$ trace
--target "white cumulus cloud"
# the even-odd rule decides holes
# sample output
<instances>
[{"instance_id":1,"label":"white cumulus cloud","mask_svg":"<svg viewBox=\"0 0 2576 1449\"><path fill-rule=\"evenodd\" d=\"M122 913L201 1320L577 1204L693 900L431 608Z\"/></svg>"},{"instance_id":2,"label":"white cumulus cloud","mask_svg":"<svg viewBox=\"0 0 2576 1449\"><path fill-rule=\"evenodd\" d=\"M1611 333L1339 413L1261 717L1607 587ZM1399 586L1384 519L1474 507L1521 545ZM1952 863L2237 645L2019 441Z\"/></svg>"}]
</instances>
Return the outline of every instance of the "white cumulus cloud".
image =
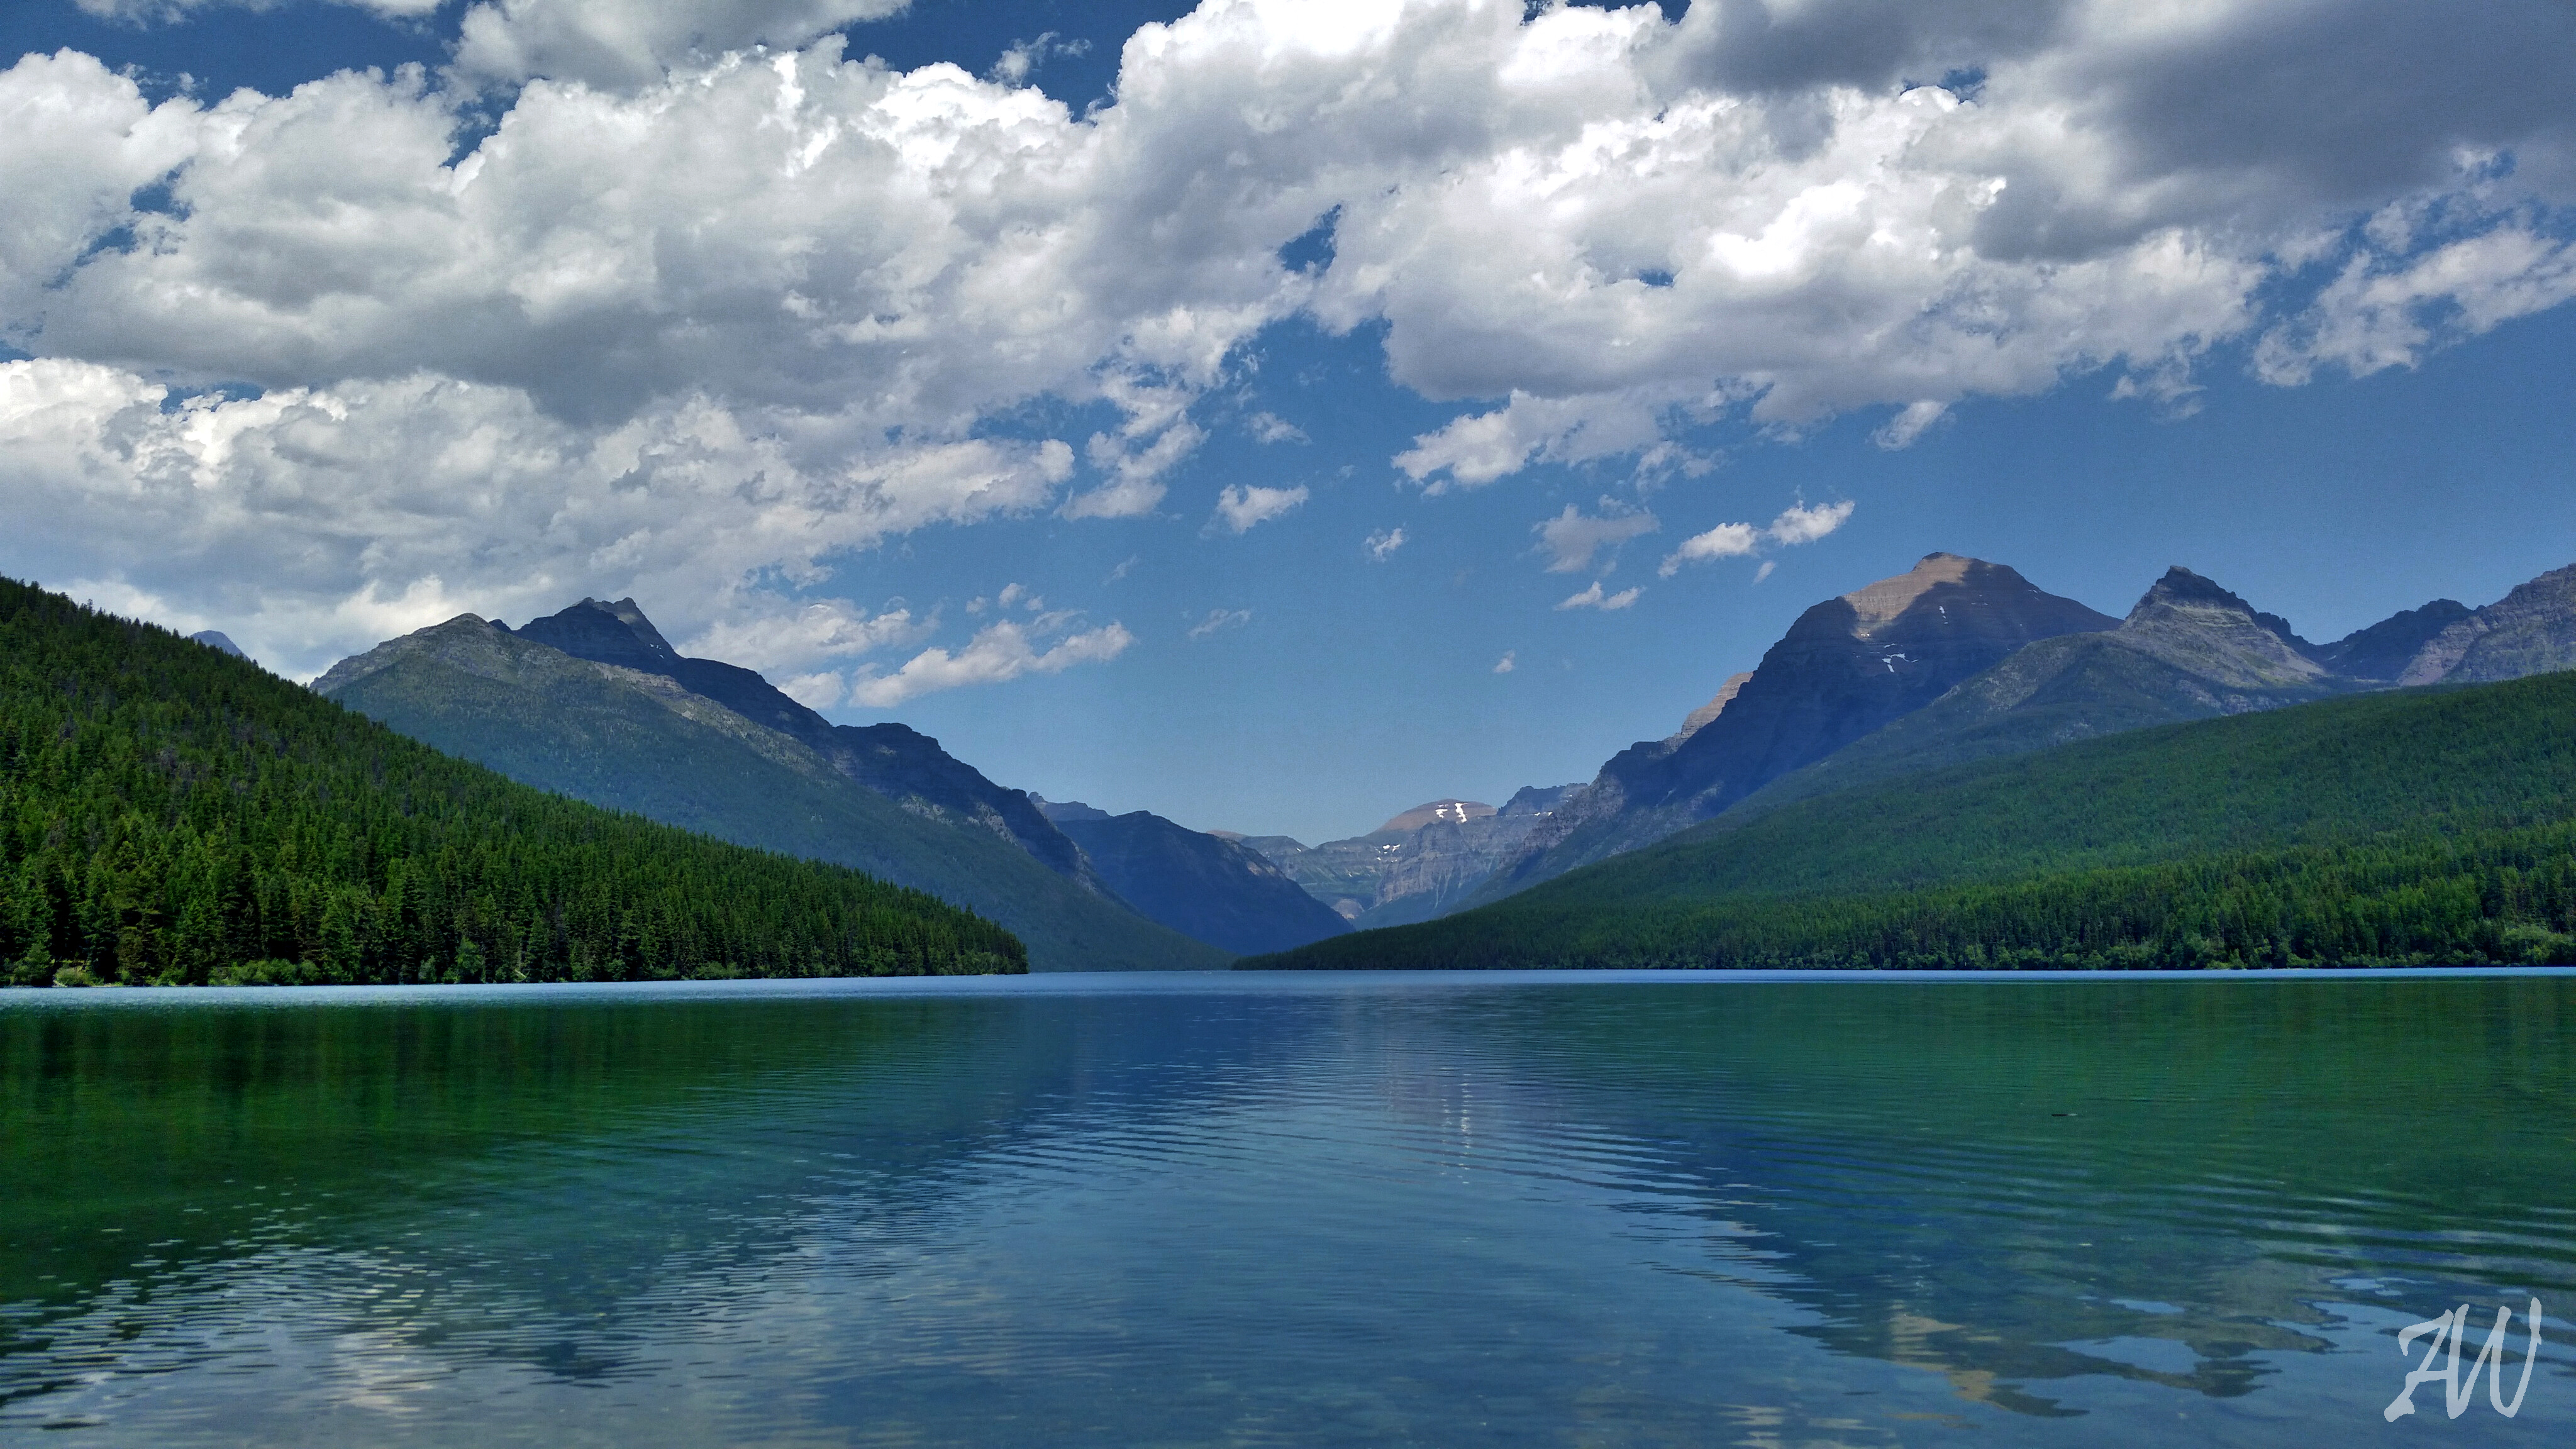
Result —
<instances>
[{"instance_id":1,"label":"white cumulus cloud","mask_svg":"<svg viewBox=\"0 0 2576 1449\"><path fill-rule=\"evenodd\" d=\"M1219 523L1235 535L1241 535L1260 523L1280 517L1308 501L1309 490L1302 485L1284 489L1259 486L1230 485L1221 490L1211 527Z\"/></svg>"},{"instance_id":2,"label":"white cumulus cloud","mask_svg":"<svg viewBox=\"0 0 2576 1449\"><path fill-rule=\"evenodd\" d=\"M931 524L1149 516L1265 330L1287 321L1379 340L1387 378L1452 410L1389 459L1423 493L1480 489L1539 463L1695 475L1694 431L1729 418L1783 435L1855 411L1903 447L1968 399L2032 394L2088 371L2177 411L2216 346L2247 342L2271 382L2395 367L2576 295L2576 11L2543 3L2489 7L2474 25L2418 0L2140 5L2119 0L1704 0L1684 12L1467 0L1342 7L1297 0L1215 0L1126 40L1112 102L1080 116L1015 78L855 61L835 28L895 12L901 0L359 1L454 30L450 71L342 72L279 94L159 100L83 55L25 56L0 73L0 335L12 356L0 467L14 516L0 568L121 587L304 670L458 601L490 613L601 591L671 599L682 630L771 615L823 582L838 557ZM82 0L92 14L168 20L195 0ZM1280 247L1330 223L1330 265L1287 268ZM1725 555L1723 530L1689 539L1666 565Z\"/></svg>"},{"instance_id":3,"label":"white cumulus cloud","mask_svg":"<svg viewBox=\"0 0 2576 1449\"><path fill-rule=\"evenodd\" d=\"M1363 549L1372 562L1384 563L1407 542L1406 530L1400 526L1391 529L1372 531L1364 540Z\"/></svg>"},{"instance_id":4,"label":"white cumulus cloud","mask_svg":"<svg viewBox=\"0 0 2576 1449\"><path fill-rule=\"evenodd\" d=\"M1848 500L1828 505L1795 505L1783 511L1765 528L1746 523L1725 523L1686 539L1658 566L1661 577L1672 578L1685 564L1753 555L1768 546L1793 546L1813 542L1834 533L1851 515L1857 505ZM1771 566L1766 562L1759 577L1767 577Z\"/></svg>"},{"instance_id":5,"label":"white cumulus cloud","mask_svg":"<svg viewBox=\"0 0 2576 1449\"><path fill-rule=\"evenodd\" d=\"M1642 587L1633 587L1605 595L1601 581L1595 580L1587 589L1564 599L1554 607L1559 611L1589 608L1606 612L1624 609L1633 605L1642 593Z\"/></svg>"},{"instance_id":6,"label":"white cumulus cloud","mask_svg":"<svg viewBox=\"0 0 2576 1449\"><path fill-rule=\"evenodd\" d=\"M1077 664L1112 660L1133 643L1133 636L1118 622L1067 634L1041 649L1048 632L1043 621L1028 625L1005 620L982 629L959 651L936 647L920 652L891 674L863 673L851 679L847 694L850 703L871 708L889 708L922 695L963 686L1002 683L1032 673L1058 673Z\"/></svg>"}]
</instances>

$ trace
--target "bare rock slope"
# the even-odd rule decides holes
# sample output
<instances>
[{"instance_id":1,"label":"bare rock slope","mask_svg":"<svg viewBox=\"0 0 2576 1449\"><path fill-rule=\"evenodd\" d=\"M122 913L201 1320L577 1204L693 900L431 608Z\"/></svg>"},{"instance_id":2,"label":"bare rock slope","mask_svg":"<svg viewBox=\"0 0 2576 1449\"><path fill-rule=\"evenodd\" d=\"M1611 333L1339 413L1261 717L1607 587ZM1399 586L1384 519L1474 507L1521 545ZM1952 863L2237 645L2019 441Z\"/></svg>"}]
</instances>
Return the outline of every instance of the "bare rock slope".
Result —
<instances>
[{"instance_id":1,"label":"bare rock slope","mask_svg":"<svg viewBox=\"0 0 2576 1449\"><path fill-rule=\"evenodd\" d=\"M1809 608L1742 682L1710 702L1714 713L1664 740L1641 742L1615 756L1503 865L1476 895L1488 900L1676 832L1928 704L1959 684L2040 639L2111 628L2117 622L2078 602L2042 591L2008 567L1946 553L1933 553L1909 571Z\"/></svg>"}]
</instances>

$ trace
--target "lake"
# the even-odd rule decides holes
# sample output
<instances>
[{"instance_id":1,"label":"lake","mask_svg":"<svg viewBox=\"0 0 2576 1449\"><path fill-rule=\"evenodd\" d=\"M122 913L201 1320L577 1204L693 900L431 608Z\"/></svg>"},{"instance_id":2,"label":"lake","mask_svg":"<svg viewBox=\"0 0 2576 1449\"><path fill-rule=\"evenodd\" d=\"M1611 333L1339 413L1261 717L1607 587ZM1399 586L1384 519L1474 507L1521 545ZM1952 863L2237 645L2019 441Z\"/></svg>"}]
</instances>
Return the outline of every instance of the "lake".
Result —
<instances>
[{"instance_id":1,"label":"lake","mask_svg":"<svg viewBox=\"0 0 2576 1449\"><path fill-rule=\"evenodd\" d=\"M0 1440L78 1445L2072 1445L2569 1444L2575 1423L2576 1179L2576 975L2404 975L2015 978L1537 975L1109 977L623 987L41 992L0 995ZM2439 1382L2416 1389L2412 1419L2383 1420L2409 1369L2398 1330L2468 1303L2467 1374L2499 1305L2545 1304L2541 1361L2510 1420L2477 1388L2456 1420ZM2510 1403L2528 1340L2519 1316L2506 1357Z\"/></svg>"}]
</instances>

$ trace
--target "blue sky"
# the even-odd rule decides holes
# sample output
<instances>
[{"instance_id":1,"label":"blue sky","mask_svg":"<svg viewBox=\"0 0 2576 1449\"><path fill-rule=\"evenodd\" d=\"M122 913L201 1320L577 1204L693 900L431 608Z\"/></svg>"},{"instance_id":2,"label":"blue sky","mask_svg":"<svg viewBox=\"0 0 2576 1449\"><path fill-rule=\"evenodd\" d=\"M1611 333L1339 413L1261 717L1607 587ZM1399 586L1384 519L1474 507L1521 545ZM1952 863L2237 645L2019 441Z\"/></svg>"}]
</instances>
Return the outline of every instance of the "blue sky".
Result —
<instances>
[{"instance_id":1,"label":"blue sky","mask_svg":"<svg viewBox=\"0 0 2576 1449\"><path fill-rule=\"evenodd\" d=\"M1759 4L1563 12L1477 4L1112 6L876 0L358 0L256 7L216 0L28 0L1 13L1 171L0 428L1 570L184 628L220 627L290 675L464 609L517 622L587 594L634 595L684 648L754 665L842 720L904 719L1005 783L1202 826L1331 839L1427 798L1580 780L1628 741L1666 733L1810 605L1945 549L1996 560L2112 614L2182 562L2326 639L2438 596L2478 604L2576 556L2576 252L2576 106L2556 83L2576 49L2562 6L2502 6L2468 34L2421 5Z\"/></svg>"}]
</instances>

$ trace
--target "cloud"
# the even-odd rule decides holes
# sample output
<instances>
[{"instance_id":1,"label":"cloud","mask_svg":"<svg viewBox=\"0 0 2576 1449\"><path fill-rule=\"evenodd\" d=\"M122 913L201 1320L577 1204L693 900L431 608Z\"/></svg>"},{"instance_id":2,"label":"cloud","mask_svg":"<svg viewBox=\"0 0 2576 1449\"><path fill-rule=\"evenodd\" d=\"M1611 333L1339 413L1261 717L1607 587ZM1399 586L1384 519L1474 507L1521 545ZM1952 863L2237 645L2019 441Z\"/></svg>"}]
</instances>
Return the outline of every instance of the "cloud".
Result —
<instances>
[{"instance_id":1,"label":"cloud","mask_svg":"<svg viewBox=\"0 0 2576 1449\"><path fill-rule=\"evenodd\" d=\"M1248 624L1252 616L1250 610L1234 610L1214 609L1187 630L1187 638L1193 641L1199 640L1226 629L1241 627Z\"/></svg>"},{"instance_id":2,"label":"cloud","mask_svg":"<svg viewBox=\"0 0 2576 1449\"><path fill-rule=\"evenodd\" d=\"M255 398L181 397L119 369L50 358L0 363L0 490L20 531L0 545L13 572L43 579L112 579L210 620L284 671L309 675L344 654L464 611L510 618L551 611L582 595L647 598L673 636L724 640L768 666L791 658L759 653L758 639L781 627L865 630L866 613L844 602L812 610L745 583L768 572L819 582L824 558L937 522L969 523L1043 508L1072 466L1065 446L989 440L887 446L805 465L787 441L750 435L733 413L699 399L673 404L598 433L546 417L523 392L421 376L327 389L280 389Z\"/></svg>"},{"instance_id":3,"label":"cloud","mask_svg":"<svg viewBox=\"0 0 2576 1449\"><path fill-rule=\"evenodd\" d=\"M1044 599L1022 584L1016 582L1005 585L994 597L978 596L969 600L964 609L971 616L978 616L992 609L1008 610L1015 607L1023 608L1032 613L1043 611L1045 607Z\"/></svg>"},{"instance_id":4,"label":"cloud","mask_svg":"<svg viewBox=\"0 0 2576 1449\"><path fill-rule=\"evenodd\" d=\"M90 16L130 24L163 24L184 20L191 11L225 6L256 10L277 9L283 0L76 0L77 8ZM446 0L330 0L334 3L360 8L390 19L421 19L434 13Z\"/></svg>"},{"instance_id":5,"label":"cloud","mask_svg":"<svg viewBox=\"0 0 2576 1449\"><path fill-rule=\"evenodd\" d=\"M1364 550L1372 562L1385 562L1408 541L1405 529L1400 526L1391 529L1372 531L1364 541Z\"/></svg>"},{"instance_id":6,"label":"cloud","mask_svg":"<svg viewBox=\"0 0 2576 1449\"><path fill-rule=\"evenodd\" d=\"M682 651L694 657L713 658L770 674L782 672L802 679L819 680L827 676L810 673L818 665L918 643L937 627L936 619L916 619L909 609L895 608L872 615L838 599L793 606L757 605L762 611L738 613L715 621L690 638ZM798 697L796 689L783 684L779 687Z\"/></svg>"},{"instance_id":7,"label":"cloud","mask_svg":"<svg viewBox=\"0 0 2576 1449\"><path fill-rule=\"evenodd\" d=\"M1253 413L1246 421L1248 429L1256 440L1265 444L1288 442L1303 443L1309 441L1308 435L1295 425L1267 411Z\"/></svg>"},{"instance_id":8,"label":"cloud","mask_svg":"<svg viewBox=\"0 0 2576 1449\"><path fill-rule=\"evenodd\" d=\"M929 693L972 685L1001 683L1033 673L1058 673L1076 664L1112 660L1133 643L1133 636L1118 622L1070 634L1042 650L1032 641L1046 636L1045 620L1026 625L1006 620L979 630L964 648L953 654L943 647L923 650L891 674L864 673L851 680L847 698L853 705L886 709Z\"/></svg>"},{"instance_id":9,"label":"cloud","mask_svg":"<svg viewBox=\"0 0 2576 1449\"><path fill-rule=\"evenodd\" d=\"M1785 546L1792 546L1822 539L1837 530L1854 512L1857 504L1847 500L1829 505L1794 505L1777 516L1766 532L1772 541Z\"/></svg>"},{"instance_id":10,"label":"cloud","mask_svg":"<svg viewBox=\"0 0 2576 1449\"><path fill-rule=\"evenodd\" d=\"M1576 572L1590 567L1595 556L1605 549L1614 551L1627 540L1658 530L1660 522L1648 511L1613 512L1600 516L1584 516L1576 505L1568 504L1560 515L1534 526L1533 531L1540 535L1542 549L1549 555L1548 572ZM1604 508L1615 507L1608 498L1603 500Z\"/></svg>"},{"instance_id":11,"label":"cloud","mask_svg":"<svg viewBox=\"0 0 2576 1449\"><path fill-rule=\"evenodd\" d=\"M1148 515L1168 492L1160 477L1190 454L1205 439L1205 432L1194 423L1148 415L1130 423L1127 437L1093 434L1085 448L1092 464L1112 475L1109 483L1070 499L1062 511L1067 518L1115 518ZM1136 437L1150 433L1150 440L1139 444Z\"/></svg>"},{"instance_id":12,"label":"cloud","mask_svg":"<svg viewBox=\"0 0 2576 1449\"><path fill-rule=\"evenodd\" d=\"M1498 675L1509 674L1516 670L1516 651L1506 651L1492 668L1491 673Z\"/></svg>"},{"instance_id":13,"label":"cloud","mask_svg":"<svg viewBox=\"0 0 2576 1449\"><path fill-rule=\"evenodd\" d=\"M1658 567L1662 577L1672 577L1684 563L1750 555L1759 547L1761 535L1751 524L1729 522L1687 539Z\"/></svg>"},{"instance_id":14,"label":"cloud","mask_svg":"<svg viewBox=\"0 0 2576 1449\"><path fill-rule=\"evenodd\" d=\"M1567 463L1585 462L1648 450L1658 442L1658 399L1609 397L1541 398L1514 391L1506 407L1494 412L1463 416L1437 431L1416 437L1413 447L1393 457L1394 466L1435 496L1453 486L1475 488L1517 471L1534 458Z\"/></svg>"},{"instance_id":15,"label":"cloud","mask_svg":"<svg viewBox=\"0 0 2576 1449\"><path fill-rule=\"evenodd\" d=\"M2551 308L2576 297L2576 243L2543 234L2527 224L2513 224L2448 243L2403 263L2356 255L2302 313L2268 330L2256 349L2256 370L2265 380L2290 386L2308 381L2318 366L2333 366L2355 377L2394 367L2407 367L2438 346L2483 333L2509 320Z\"/></svg>"},{"instance_id":16,"label":"cloud","mask_svg":"<svg viewBox=\"0 0 2576 1449\"><path fill-rule=\"evenodd\" d=\"M1642 592L1642 587L1633 587L1605 596L1601 581L1595 580L1586 590L1566 598L1554 607L1559 611L1589 608L1606 612L1624 609L1634 604Z\"/></svg>"},{"instance_id":17,"label":"cloud","mask_svg":"<svg viewBox=\"0 0 2576 1449\"><path fill-rule=\"evenodd\" d=\"M1006 48L988 73L987 79L1009 86L1024 86L1047 59L1056 56L1080 56L1089 53L1090 43L1085 39L1061 40L1057 32L1047 31L1032 39L1019 42Z\"/></svg>"},{"instance_id":18,"label":"cloud","mask_svg":"<svg viewBox=\"0 0 2576 1449\"><path fill-rule=\"evenodd\" d=\"M1828 505L1794 505L1778 515L1766 529L1746 523L1726 523L1689 538L1663 560L1658 570L1661 577L1672 578L1684 564L1753 555L1768 545L1792 546L1813 542L1833 533L1853 514L1856 504L1848 500ZM1771 567L1767 561L1756 578L1767 577Z\"/></svg>"},{"instance_id":19,"label":"cloud","mask_svg":"<svg viewBox=\"0 0 2576 1449\"><path fill-rule=\"evenodd\" d=\"M1260 523L1282 516L1308 501L1309 491L1304 485L1283 489L1258 486L1230 485L1221 490L1211 529L1220 521L1232 534L1241 535Z\"/></svg>"},{"instance_id":20,"label":"cloud","mask_svg":"<svg viewBox=\"0 0 2576 1449\"><path fill-rule=\"evenodd\" d=\"M659 82L669 68L760 45L792 49L847 23L887 18L907 9L907 0L658 0L479 0L462 15L455 65L465 75L511 83L543 76L605 88L636 88ZM361 0L376 7L413 0Z\"/></svg>"},{"instance_id":21,"label":"cloud","mask_svg":"<svg viewBox=\"0 0 2576 1449\"><path fill-rule=\"evenodd\" d=\"M1153 513L1245 347L1282 322L1370 340L1393 383L1452 409L1390 459L1424 493L1478 489L1539 463L1694 470L1693 432L1727 420L1785 434L1841 413L1886 414L1881 441L1904 447L1966 399L2030 394L2097 372L2125 394L2178 405L2216 346L2249 341L2269 382L2397 367L2576 294L2575 11L2540 2L2490 6L2475 23L2405 0L2134 6L2107 0L1704 0L1685 11L1442 0L1346 10L1275 0L1214 2L1128 39L1111 103L1079 116L1036 90L937 64L905 72L851 58L833 28L893 12L896 0L482 0L456 20L454 71L339 72L280 95L149 101L136 82L76 53L20 58L0 80L0 338L16 362L5 486L28 524L0 545L12 572L117 583L307 663L451 600L519 610L579 589L690 599L683 629L772 612L841 554L917 529L1031 515L1105 520ZM1279 249L1332 216L1330 263L1287 268ZM88 0L89 11L150 20L194 7Z\"/></svg>"}]
</instances>

